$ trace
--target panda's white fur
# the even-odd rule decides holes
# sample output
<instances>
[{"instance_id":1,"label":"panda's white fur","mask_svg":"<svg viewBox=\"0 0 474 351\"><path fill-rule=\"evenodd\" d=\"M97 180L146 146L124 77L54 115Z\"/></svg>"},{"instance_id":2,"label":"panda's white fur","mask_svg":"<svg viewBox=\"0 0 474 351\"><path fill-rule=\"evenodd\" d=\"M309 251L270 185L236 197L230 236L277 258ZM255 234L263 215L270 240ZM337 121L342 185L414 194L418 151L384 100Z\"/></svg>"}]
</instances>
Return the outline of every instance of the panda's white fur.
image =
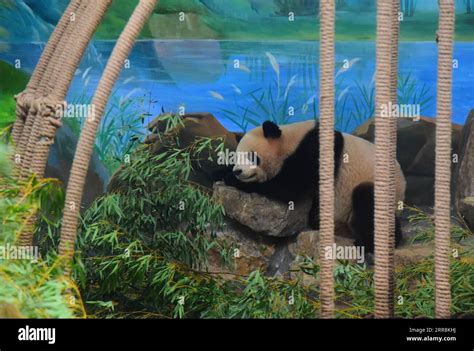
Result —
<instances>
[{"instance_id":1,"label":"panda's white fur","mask_svg":"<svg viewBox=\"0 0 474 351\"><path fill-rule=\"evenodd\" d=\"M348 222L351 212L351 199L353 190L360 184L366 182L374 182L375 150L375 145L361 138L346 133L342 133L344 140L344 146L338 175L335 185L335 220L343 222ZM404 197L406 186L404 175L398 162L396 162L396 171L395 175L396 185L396 204L399 201L404 201Z\"/></svg>"}]
</instances>

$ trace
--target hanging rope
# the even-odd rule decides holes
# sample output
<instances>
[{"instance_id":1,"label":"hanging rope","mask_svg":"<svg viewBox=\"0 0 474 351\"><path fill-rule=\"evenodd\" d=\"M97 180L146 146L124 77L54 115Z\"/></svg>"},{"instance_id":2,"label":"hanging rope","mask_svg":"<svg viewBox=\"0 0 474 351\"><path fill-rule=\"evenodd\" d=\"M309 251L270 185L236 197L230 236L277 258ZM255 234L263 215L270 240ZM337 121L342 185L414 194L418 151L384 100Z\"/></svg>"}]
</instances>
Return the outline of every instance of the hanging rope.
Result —
<instances>
[{"instance_id":1,"label":"hanging rope","mask_svg":"<svg viewBox=\"0 0 474 351\"><path fill-rule=\"evenodd\" d=\"M46 165L50 146L53 142L57 129L61 126L60 117L57 113L59 108L64 111L65 106L64 99L73 77L88 44L111 2L110 0L96 0L83 1L73 14L68 12L72 24L65 30L56 50L54 58L46 68L43 74L47 78L38 83L38 93L34 102L34 108L28 116L27 122L21 137L21 143L27 148L23 150L20 177L24 179L32 173L36 173L37 177L42 178ZM36 221L36 215L27 218L19 239L19 244L23 246L29 246L33 244L34 225Z\"/></svg>"},{"instance_id":2,"label":"hanging rope","mask_svg":"<svg viewBox=\"0 0 474 351\"><path fill-rule=\"evenodd\" d=\"M54 141L57 129L61 126L60 116L57 112L65 111L66 105L64 100L77 68L86 50L88 45L111 3L111 0L94 0L92 11L88 11L87 15L80 19L81 20L80 27L82 28L73 39L74 47L64 53L62 60L65 64L61 70L53 74L59 78L51 84L52 92L48 102L43 105L41 124L32 142L36 145L31 163L32 169L39 177L43 177L47 161L50 147Z\"/></svg>"},{"instance_id":3,"label":"hanging rope","mask_svg":"<svg viewBox=\"0 0 474 351\"><path fill-rule=\"evenodd\" d=\"M16 118L13 128L12 134L12 138L18 149L20 139L30 106L33 98L31 95L36 92L37 88L45 78L47 79L50 77L45 77L45 72L47 67L55 57L55 53L58 47L58 44L70 23L70 14L76 12L83 0L75 0L70 2L50 38L38 62L25 90L16 96L17 107Z\"/></svg>"},{"instance_id":4,"label":"hanging rope","mask_svg":"<svg viewBox=\"0 0 474 351\"><path fill-rule=\"evenodd\" d=\"M382 110L387 108L393 96L394 67L392 71L392 49L396 46L391 32L394 26L394 6L392 0L377 0L376 71L376 101L375 124L375 146L376 150L375 163L375 204L374 217L375 251L375 272L374 276L375 286L375 318L389 318L393 316L393 250L395 221L394 193L395 186L394 181L395 159L393 143L393 136L396 131L396 119L388 116L382 116Z\"/></svg>"},{"instance_id":5,"label":"hanging rope","mask_svg":"<svg viewBox=\"0 0 474 351\"><path fill-rule=\"evenodd\" d=\"M59 43L53 59L47 67L44 74L48 78L42 80L38 87L35 102L35 115L31 114L28 116L21 139L22 151L21 178L25 179L33 172L32 165L33 154L36 152L37 144L43 123L44 119L43 114L49 114L50 111L55 108L55 105L61 102L54 99L52 97L58 77L65 73L69 64L65 59L65 55L73 50L79 33L84 29L84 21L88 18L95 8L93 0L83 0L80 7L75 11L74 20L70 16L71 25L69 25Z\"/></svg>"},{"instance_id":6,"label":"hanging rope","mask_svg":"<svg viewBox=\"0 0 474 351\"><path fill-rule=\"evenodd\" d=\"M320 253L321 269L320 284L321 318L332 318L334 314L334 286L333 275L334 261L330 258L325 258L323 254L325 247L332 247L334 240L334 55L335 17L335 5L334 0L320 1L320 115L319 138L320 142L319 169L320 180L319 184L320 224Z\"/></svg>"},{"instance_id":7,"label":"hanging rope","mask_svg":"<svg viewBox=\"0 0 474 351\"><path fill-rule=\"evenodd\" d=\"M72 258L76 236L77 225L84 185L87 171L94 144L96 133L112 89L123 67L124 62L129 55L137 37L151 14L156 4L157 0L141 0L120 36L108 62L93 99L92 103L95 107L96 114L87 118L82 130L78 143L67 188L63 221L61 232L59 252L67 258Z\"/></svg>"},{"instance_id":8,"label":"hanging rope","mask_svg":"<svg viewBox=\"0 0 474 351\"><path fill-rule=\"evenodd\" d=\"M437 100L436 139L435 178L435 284L436 318L450 318L451 294L449 280L450 236L450 219L451 197L450 189L451 173L451 115L452 93L452 69L454 22L454 0L440 0L439 31L438 55Z\"/></svg>"},{"instance_id":9,"label":"hanging rope","mask_svg":"<svg viewBox=\"0 0 474 351\"><path fill-rule=\"evenodd\" d=\"M67 41L67 37L73 32L74 22L70 20L71 13L76 13L83 7L84 0L79 0L70 3L70 4L61 18L46 47L34 71L25 91L18 96L17 101L17 118L14 125L12 135L16 148L16 155L19 156L20 162L16 164L16 171L20 179L24 179L29 176L30 172L29 162L24 159L27 151L28 146L34 150L34 146L29 145L29 140L34 129L34 125L39 118L41 120L40 111L44 97L50 92L44 88L53 77L52 73L54 68L60 64L60 58L67 44L72 44ZM34 225L36 221L36 214L25 218L25 223L19 235L18 244L21 246L29 246L33 245L33 241ZM21 107L21 104L26 102L27 106Z\"/></svg>"}]
</instances>

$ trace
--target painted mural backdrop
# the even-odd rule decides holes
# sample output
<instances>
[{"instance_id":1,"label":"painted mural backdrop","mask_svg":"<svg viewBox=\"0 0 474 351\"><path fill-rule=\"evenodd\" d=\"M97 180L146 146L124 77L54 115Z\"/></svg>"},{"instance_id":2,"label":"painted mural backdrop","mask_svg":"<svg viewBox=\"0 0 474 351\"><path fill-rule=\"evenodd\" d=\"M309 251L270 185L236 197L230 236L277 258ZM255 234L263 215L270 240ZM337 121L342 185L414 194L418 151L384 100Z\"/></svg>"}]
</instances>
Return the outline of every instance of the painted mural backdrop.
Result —
<instances>
[{"instance_id":1,"label":"painted mural backdrop","mask_svg":"<svg viewBox=\"0 0 474 351\"><path fill-rule=\"evenodd\" d=\"M126 64L109 107L110 116L121 116L114 121L140 131L150 118L161 112L211 112L227 127L233 130L246 130L268 118L285 123L317 117L319 87L318 0L235 0L231 1L209 0L162 0ZM374 108L375 26L374 1L356 0L339 0L337 4L336 93L336 125L339 130L350 131L372 116ZM399 75L399 103L417 105L422 116L435 117L437 45L435 41L437 22L437 1L401 0L401 33ZM0 0L0 59L3 64L15 65L27 74L31 73L40 56L46 41L67 3L63 0ZM135 4L131 1L119 0L114 2L80 66L68 96L68 101L78 104L89 102L118 35ZM463 124L474 102L474 17L471 0L456 0L457 17L456 40L454 51L453 122ZM2 96L9 95L11 80L1 82ZM3 109L14 109L8 99L2 97ZM112 123L105 118L104 124Z\"/></svg>"}]
</instances>

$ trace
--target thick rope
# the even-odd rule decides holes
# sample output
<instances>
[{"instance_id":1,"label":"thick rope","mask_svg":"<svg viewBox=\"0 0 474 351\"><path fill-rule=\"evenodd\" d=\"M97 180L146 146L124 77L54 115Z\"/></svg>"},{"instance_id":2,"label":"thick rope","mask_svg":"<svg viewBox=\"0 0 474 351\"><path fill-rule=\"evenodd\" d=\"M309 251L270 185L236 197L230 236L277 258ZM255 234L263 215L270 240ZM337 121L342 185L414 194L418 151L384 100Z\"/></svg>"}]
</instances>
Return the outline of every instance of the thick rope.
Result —
<instances>
[{"instance_id":1,"label":"thick rope","mask_svg":"<svg viewBox=\"0 0 474 351\"><path fill-rule=\"evenodd\" d=\"M80 6L75 13L75 20L71 22L63 36L58 44L58 47L52 60L46 69L45 74L46 79L42 80L38 88L35 102L37 105L35 111L37 115L29 115L25 124L24 132L21 138L20 143L22 147L22 152L21 154L22 160L20 177L24 179L32 173L32 164L33 156L36 151L37 143L44 120L42 113L49 111L48 106L53 106L61 101L54 100L50 97L55 89L55 83L61 75L67 72L67 68L69 64L66 60L66 55L70 52L74 50L76 41L84 26L84 21L90 16L89 12L93 13L94 7L94 0L83 0Z\"/></svg>"},{"instance_id":2,"label":"thick rope","mask_svg":"<svg viewBox=\"0 0 474 351\"><path fill-rule=\"evenodd\" d=\"M17 152L20 156L21 161L20 170L29 169L29 163L25 162L24 158L35 120L36 120L36 115L39 111L42 98L48 95L49 91L46 90L49 81L54 78L53 72L58 64L60 64L60 58L69 43L68 37L74 32L72 28L76 27L76 22L70 20L70 14L64 19L70 22L68 24L64 29L61 36L56 43L56 47L52 56L49 60L47 65L43 68L42 77L37 83L30 109L28 112L22 131L17 144ZM84 11L85 3L91 0L81 0L78 7L74 10L77 12ZM25 173L23 170L20 177L25 177Z\"/></svg>"},{"instance_id":3,"label":"thick rope","mask_svg":"<svg viewBox=\"0 0 474 351\"><path fill-rule=\"evenodd\" d=\"M320 224L320 253L321 267L320 284L321 318L332 318L334 314L334 287L333 274L334 262L332 258L326 258L323 253L326 247L332 247L334 240L334 55L335 17L335 5L334 0L320 1L320 124L319 128L320 152L319 172L320 180L319 184Z\"/></svg>"},{"instance_id":4,"label":"thick rope","mask_svg":"<svg viewBox=\"0 0 474 351\"><path fill-rule=\"evenodd\" d=\"M454 17L454 0L440 0L438 58L436 139L435 178L435 284L436 318L450 318L451 294L449 280L450 240L450 218L451 196L450 190L451 172L451 115L452 93L452 70L453 38L455 17Z\"/></svg>"},{"instance_id":5,"label":"thick rope","mask_svg":"<svg viewBox=\"0 0 474 351\"><path fill-rule=\"evenodd\" d=\"M53 58L58 46L58 44L67 28L70 24L70 14L75 12L79 7L82 0L75 0L70 2L64 13L51 36L39 60L25 90L15 97L17 102L16 120L13 127L12 138L16 145L18 146L19 140L22 133L24 124L26 120L30 104L33 97L31 96L36 90L42 80L45 79L45 72L47 67ZM47 80L50 77L46 77Z\"/></svg>"},{"instance_id":6,"label":"thick rope","mask_svg":"<svg viewBox=\"0 0 474 351\"><path fill-rule=\"evenodd\" d=\"M393 5L392 0L377 0L377 28L376 51L376 92L375 135L376 152L375 169L375 202L374 221L375 243L375 272L374 276L375 286L375 318L389 318L393 316L393 295L392 291L393 285L393 256L393 236L395 209L393 201L395 197L391 194L395 188L393 174L394 170L393 139L392 135L396 126L392 126L397 121L389 116L382 116L382 111L387 108L392 97L391 91L392 79L387 81L387 77L392 78L391 60L392 37L391 33L393 22Z\"/></svg>"},{"instance_id":7,"label":"thick rope","mask_svg":"<svg viewBox=\"0 0 474 351\"><path fill-rule=\"evenodd\" d=\"M48 157L50 146L54 143L54 139L57 130L61 125L60 117L62 112L66 107L64 100L77 68L91 39L102 20L107 10L111 3L111 0L94 0L92 11L87 11L80 20L81 21L79 25L81 29L74 38L74 47L66 51L61 61L65 63L62 70L57 73L58 78L51 87L52 92L49 104L45 103L42 110L41 117L42 124L39 127L37 132L31 142L36 144L31 164L33 170L39 177L43 177Z\"/></svg>"},{"instance_id":8,"label":"thick rope","mask_svg":"<svg viewBox=\"0 0 474 351\"><path fill-rule=\"evenodd\" d=\"M397 198L396 197L396 175L397 169L396 165L397 153L397 122L395 118L393 118L390 124L390 190L389 194L391 197L390 203L395 206L393 215L390 221L389 240L389 270L388 274L389 284L389 295L388 299L389 303L389 311L393 317L394 305L395 271L394 253L395 247L395 211ZM398 103L398 99L397 95L398 89L398 53L399 31L399 24L398 15L400 7L400 4L398 0L392 0L391 29L391 51L390 55L391 59L390 74L390 100L393 106Z\"/></svg>"},{"instance_id":9,"label":"thick rope","mask_svg":"<svg viewBox=\"0 0 474 351\"><path fill-rule=\"evenodd\" d=\"M96 114L87 118L80 136L77 147L67 188L63 221L61 232L59 253L69 259L72 258L76 236L77 225L85 180L94 144L95 136L112 89L123 67L125 60L129 55L137 37L151 14L156 4L157 0L141 0L135 10L120 36L108 62L92 102L95 107Z\"/></svg>"},{"instance_id":10,"label":"thick rope","mask_svg":"<svg viewBox=\"0 0 474 351\"><path fill-rule=\"evenodd\" d=\"M45 109L55 104L48 97L51 93L51 82L56 80L59 74L57 70L62 68L65 64L63 57L64 53L71 49L74 44L74 37L79 31L79 24L77 20L71 21L71 13L68 13L67 19L69 23L62 32L62 36L56 44L56 49L47 66L43 68L42 79L37 82L36 90L32 96L33 98L19 141L17 152L20 156L21 162L18 170L20 179L26 179L32 173L31 164L37 146L36 140L39 139L39 134L43 124ZM36 221L36 216L31 216L26 219L19 237L19 244L22 246L29 246L33 245L34 226ZM89 4L94 2L91 0L81 0L74 12L76 17L86 17L86 11Z\"/></svg>"},{"instance_id":11,"label":"thick rope","mask_svg":"<svg viewBox=\"0 0 474 351\"><path fill-rule=\"evenodd\" d=\"M61 55L57 49L56 63L49 66L45 73L50 79L42 81L38 89L48 96L38 98L36 102L38 111L34 121L23 158L21 173L21 177L25 178L33 171L39 178L43 178L50 147L53 142L57 130L61 125L59 112L64 111L66 105L63 101L73 77L87 46L110 4L111 0L90 1L83 1L82 5L76 10L74 25L69 26L61 41ZM19 242L23 245L32 245L36 216L31 216L27 220L21 233Z\"/></svg>"}]
</instances>

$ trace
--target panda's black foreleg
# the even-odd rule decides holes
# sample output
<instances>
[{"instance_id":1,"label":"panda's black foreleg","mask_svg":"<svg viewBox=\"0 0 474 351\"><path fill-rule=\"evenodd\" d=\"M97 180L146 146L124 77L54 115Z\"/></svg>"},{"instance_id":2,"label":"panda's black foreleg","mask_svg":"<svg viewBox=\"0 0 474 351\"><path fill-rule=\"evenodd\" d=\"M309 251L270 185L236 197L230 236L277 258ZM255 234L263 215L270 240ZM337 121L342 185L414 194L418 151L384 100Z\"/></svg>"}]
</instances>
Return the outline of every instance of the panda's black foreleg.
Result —
<instances>
[{"instance_id":1,"label":"panda's black foreleg","mask_svg":"<svg viewBox=\"0 0 474 351\"><path fill-rule=\"evenodd\" d=\"M365 253L374 253L374 183L362 183L354 189L352 196L352 212L351 219L349 224L355 235L355 245L360 246L365 246ZM401 225L398 217L395 217L395 246L399 245L402 239Z\"/></svg>"},{"instance_id":2,"label":"panda's black foreleg","mask_svg":"<svg viewBox=\"0 0 474 351\"><path fill-rule=\"evenodd\" d=\"M314 230L319 230L320 228L319 207L319 199L317 196L313 198L312 205L309 213L308 222L309 227Z\"/></svg>"},{"instance_id":3,"label":"panda's black foreleg","mask_svg":"<svg viewBox=\"0 0 474 351\"><path fill-rule=\"evenodd\" d=\"M355 237L355 246L365 246L365 253L373 253L374 249L374 183L364 183L357 186L352 193L352 212L349 225L352 230Z\"/></svg>"}]
</instances>

